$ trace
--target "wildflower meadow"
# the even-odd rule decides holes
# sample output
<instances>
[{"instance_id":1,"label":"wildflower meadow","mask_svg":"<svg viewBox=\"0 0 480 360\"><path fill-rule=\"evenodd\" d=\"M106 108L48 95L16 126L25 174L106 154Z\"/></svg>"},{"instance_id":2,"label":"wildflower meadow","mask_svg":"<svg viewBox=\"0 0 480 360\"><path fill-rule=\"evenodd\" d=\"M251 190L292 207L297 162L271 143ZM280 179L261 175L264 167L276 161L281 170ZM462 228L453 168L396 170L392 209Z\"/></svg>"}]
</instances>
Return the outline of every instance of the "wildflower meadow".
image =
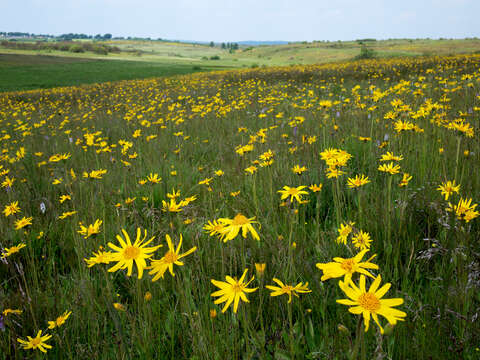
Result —
<instances>
[{"instance_id":1,"label":"wildflower meadow","mask_svg":"<svg viewBox=\"0 0 480 360\"><path fill-rule=\"evenodd\" d=\"M480 211L477 205L480 201L480 54L455 56L376 59L327 64L235 70L0 94L0 284L0 358L122 359L480 359Z\"/></svg>"}]
</instances>

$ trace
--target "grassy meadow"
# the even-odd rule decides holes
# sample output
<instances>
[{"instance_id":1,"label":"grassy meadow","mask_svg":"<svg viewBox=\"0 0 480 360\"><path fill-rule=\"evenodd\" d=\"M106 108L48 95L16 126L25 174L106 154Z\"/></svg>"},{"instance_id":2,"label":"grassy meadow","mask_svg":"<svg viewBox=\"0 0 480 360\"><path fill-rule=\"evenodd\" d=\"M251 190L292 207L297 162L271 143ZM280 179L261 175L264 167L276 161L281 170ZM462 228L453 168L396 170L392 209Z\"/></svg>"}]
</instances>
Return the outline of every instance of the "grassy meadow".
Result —
<instances>
[{"instance_id":1,"label":"grassy meadow","mask_svg":"<svg viewBox=\"0 0 480 360\"><path fill-rule=\"evenodd\" d=\"M355 41L321 42L299 42L280 45L267 45L255 46L241 45L238 50L231 52L217 44L213 47L203 44L141 40L124 40L96 41L78 40L71 42L38 42L33 39L23 39L4 45L0 41L0 92L41 88L50 88L112 81L149 78L181 74L240 68L249 68L337 62L346 62L354 59L361 55L362 47L366 47L375 58L438 56L480 53L480 39L434 40L419 39L415 40L405 39L372 41L368 39ZM94 51L77 52L56 50L52 48L43 48L42 44L62 48L62 43L67 48L81 45L88 49L117 49L104 55ZM22 49L21 44L39 49Z\"/></svg>"},{"instance_id":2,"label":"grassy meadow","mask_svg":"<svg viewBox=\"0 0 480 360\"><path fill-rule=\"evenodd\" d=\"M480 199L480 144L478 140L480 105L480 55L392 58L326 64L245 69L0 94L1 151L0 160L1 249L0 272L0 358L117 359L477 359L480 355L480 267L478 203Z\"/></svg>"}]
</instances>

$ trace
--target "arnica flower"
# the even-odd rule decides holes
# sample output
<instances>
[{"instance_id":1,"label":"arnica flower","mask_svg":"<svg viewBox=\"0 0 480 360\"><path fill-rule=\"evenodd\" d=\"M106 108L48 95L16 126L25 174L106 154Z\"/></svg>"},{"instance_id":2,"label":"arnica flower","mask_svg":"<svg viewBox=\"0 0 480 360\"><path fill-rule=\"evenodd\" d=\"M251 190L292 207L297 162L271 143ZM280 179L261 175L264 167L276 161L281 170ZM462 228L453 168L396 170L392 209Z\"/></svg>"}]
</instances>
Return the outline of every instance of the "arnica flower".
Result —
<instances>
[{"instance_id":1,"label":"arnica flower","mask_svg":"<svg viewBox=\"0 0 480 360\"><path fill-rule=\"evenodd\" d=\"M143 275L143 271L147 266L146 261L145 260L151 257L153 252L163 245L161 245L150 247L145 246L153 241L154 237L150 238L148 241L144 242L147 236L147 232L145 229L143 239L141 236L141 229L137 227L136 239L133 245L128 234L123 228L122 231L124 239L119 235L115 236L120 243L120 247L109 242L107 245L115 251L110 258L111 262L116 262L118 263L108 270L110 272L114 272L118 270L127 268L127 276L131 276L134 260L137 267L138 277L140 280Z\"/></svg>"},{"instance_id":2,"label":"arnica flower","mask_svg":"<svg viewBox=\"0 0 480 360\"><path fill-rule=\"evenodd\" d=\"M93 256L88 259L85 258L84 260L87 264L87 267L91 267L97 264L109 264L112 260L112 252L105 251L99 250L98 253L93 252Z\"/></svg>"},{"instance_id":3,"label":"arnica flower","mask_svg":"<svg viewBox=\"0 0 480 360\"><path fill-rule=\"evenodd\" d=\"M310 190L315 193L316 192L318 192L322 190L323 184L318 184L320 185L314 184L313 184L308 187L309 189Z\"/></svg>"},{"instance_id":4,"label":"arnica flower","mask_svg":"<svg viewBox=\"0 0 480 360\"><path fill-rule=\"evenodd\" d=\"M215 220L212 221L214 222L208 221L208 223L203 226L203 230L205 230L205 232L209 233L210 236L218 235L222 239L224 235L221 230L224 228L224 225Z\"/></svg>"},{"instance_id":5,"label":"arnica flower","mask_svg":"<svg viewBox=\"0 0 480 360\"><path fill-rule=\"evenodd\" d=\"M50 349L53 347L50 345L46 344L46 341L52 337L52 335L46 335L42 336L42 330L39 330L35 338L33 338L29 336L27 336L27 340L22 340L24 339L17 338L17 340L24 349L34 349L32 350L38 349L46 354L47 350L45 349Z\"/></svg>"},{"instance_id":6,"label":"arnica flower","mask_svg":"<svg viewBox=\"0 0 480 360\"><path fill-rule=\"evenodd\" d=\"M308 195L308 192L303 190L307 186L300 186L295 188L295 187L284 186L282 190L278 190L278 191L281 195L281 200L283 200L289 197L290 197L290 202L294 202L293 201L294 198L300 204L302 200L301 196L304 195Z\"/></svg>"},{"instance_id":7,"label":"arnica flower","mask_svg":"<svg viewBox=\"0 0 480 360\"><path fill-rule=\"evenodd\" d=\"M84 239L86 239L91 236L100 233L100 226L102 225L103 221L98 219L92 224L88 225L88 227L87 227L82 224L78 225L80 226L80 230L76 231L80 234L83 235Z\"/></svg>"},{"instance_id":8,"label":"arnica flower","mask_svg":"<svg viewBox=\"0 0 480 360\"><path fill-rule=\"evenodd\" d=\"M348 237L353 230L352 226L356 223L353 222L350 222L346 223L340 224L340 228L338 228L338 231L339 235L336 240L337 243L342 243L346 245L347 243Z\"/></svg>"},{"instance_id":9,"label":"arnica flower","mask_svg":"<svg viewBox=\"0 0 480 360\"><path fill-rule=\"evenodd\" d=\"M400 166L393 163L394 162L389 162L391 163L380 165L378 168L379 171L386 172L392 175L397 174L400 172Z\"/></svg>"},{"instance_id":10,"label":"arnica flower","mask_svg":"<svg viewBox=\"0 0 480 360\"><path fill-rule=\"evenodd\" d=\"M286 285L278 279L274 278L273 277L273 281L279 286L266 285L266 288L272 291L271 295L272 297L286 294L289 298L288 303L291 303L292 298L292 294L297 297L299 293L308 293L312 291L308 289L308 282L304 284L301 282L294 286Z\"/></svg>"},{"instance_id":11,"label":"arnica flower","mask_svg":"<svg viewBox=\"0 0 480 360\"><path fill-rule=\"evenodd\" d=\"M370 180L366 176L362 174L363 175L357 175L353 178L348 178L347 183L348 187L351 188L357 188L362 186L370 182Z\"/></svg>"},{"instance_id":12,"label":"arnica flower","mask_svg":"<svg viewBox=\"0 0 480 360\"><path fill-rule=\"evenodd\" d=\"M399 161L403 160L403 156L402 155L398 156L396 156L392 153L391 152L387 152L387 153L382 155L380 161Z\"/></svg>"},{"instance_id":13,"label":"arnica flower","mask_svg":"<svg viewBox=\"0 0 480 360\"><path fill-rule=\"evenodd\" d=\"M151 269L149 275L155 275L151 281L156 281L160 278L164 279L163 278L166 271L168 269L171 275L175 276L173 269L173 265L183 266L185 264L178 260L196 251L197 247L194 247L182 254L180 254L181 244L182 246L183 238L180 233L180 240L176 250L175 250L170 237L167 233L166 238L167 244L169 249L165 255L159 260L153 260L152 258L151 265L147 268Z\"/></svg>"},{"instance_id":14,"label":"arnica flower","mask_svg":"<svg viewBox=\"0 0 480 360\"><path fill-rule=\"evenodd\" d=\"M19 245L13 246L9 248L5 248L3 254L1 254L0 258L5 258L10 256L18 252L23 248L27 246L26 245L25 243L20 243Z\"/></svg>"},{"instance_id":15,"label":"arnica flower","mask_svg":"<svg viewBox=\"0 0 480 360\"><path fill-rule=\"evenodd\" d=\"M3 214L7 217L15 214L21 210L19 206L18 205L18 201L14 201L16 202L13 202L8 205L6 205L3 211Z\"/></svg>"},{"instance_id":16,"label":"arnica flower","mask_svg":"<svg viewBox=\"0 0 480 360\"><path fill-rule=\"evenodd\" d=\"M50 329L54 329L55 327L59 327L63 325L71 314L73 312L71 311L66 311L54 321L48 321L49 326L47 327Z\"/></svg>"},{"instance_id":17,"label":"arnica flower","mask_svg":"<svg viewBox=\"0 0 480 360\"><path fill-rule=\"evenodd\" d=\"M360 230L357 234L352 237L352 242L355 247L360 249L361 250L369 249L370 248L370 244L372 241L370 237L369 233Z\"/></svg>"},{"instance_id":18,"label":"arnica flower","mask_svg":"<svg viewBox=\"0 0 480 360\"><path fill-rule=\"evenodd\" d=\"M378 326L382 335L384 331L378 320L378 315L383 315L391 325L396 325L397 321L404 321L404 317L406 317L406 313L402 311L392 308L396 306L403 304L404 300L400 298L386 299L382 299L392 285L388 282L378 289L381 282L381 276L379 275L375 278L367 293L366 288L366 279L364 275L361 275L358 288L353 282L339 282L339 286L349 299L342 299L336 300L337 303L349 306L354 306L349 308L349 312L356 314L362 314L364 319L365 331L366 333L369 327L370 315Z\"/></svg>"},{"instance_id":19,"label":"arnica flower","mask_svg":"<svg viewBox=\"0 0 480 360\"><path fill-rule=\"evenodd\" d=\"M457 205L453 205L449 202L449 207L445 210L456 213L455 214L459 220L463 220L467 222L479 216L480 214L479 212L475 210L477 204L471 205L472 199L466 199L460 198L460 199Z\"/></svg>"},{"instance_id":20,"label":"arnica flower","mask_svg":"<svg viewBox=\"0 0 480 360\"><path fill-rule=\"evenodd\" d=\"M222 310L223 314L232 303L234 303L233 310L236 314L240 300L248 303L249 301L246 296L246 293L251 293L257 290L259 288L246 288L254 279L254 275L248 282L244 283L244 280L248 270L246 268L240 279L238 280L226 275L226 281L228 282L218 281L213 279L211 280L212 284L219 288L219 290L211 294L212 297L220 297L214 301L215 304L226 303Z\"/></svg>"},{"instance_id":21,"label":"arnica flower","mask_svg":"<svg viewBox=\"0 0 480 360\"><path fill-rule=\"evenodd\" d=\"M292 172L298 175L300 175L304 172L308 170L307 169L305 166L301 166L297 164L298 165L296 165L292 168Z\"/></svg>"},{"instance_id":22,"label":"arnica flower","mask_svg":"<svg viewBox=\"0 0 480 360\"><path fill-rule=\"evenodd\" d=\"M412 178L408 173L404 173L403 176L402 180L400 181L398 185L399 187L403 187L407 186L409 182Z\"/></svg>"},{"instance_id":23,"label":"arnica flower","mask_svg":"<svg viewBox=\"0 0 480 360\"><path fill-rule=\"evenodd\" d=\"M461 184L456 185L454 179L452 183L452 181L442 182L442 184L436 189L441 192L442 195L444 195L446 202L450 196L454 193L459 193L460 185Z\"/></svg>"},{"instance_id":24,"label":"arnica flower","mask_svg":"<svg viewBox=\"0 0 480 360\"><path fill-rule=\"evenodd\" d=\"M263 276L264 273L266 268L266 263L255 263L255 266L256 272L259 277Z\"/></svg>"},{"instance_id":25,"label":"arnica flower","mask_svg":"<svg viewBox=\"0 0 480 360\"><path fill-rule=\"evenodd\" d=\"M33 217L24 217L21 219L17 220L14 222L15 228L15 230L18 230L23 228L32 224Z\"/></svg>"},{"instance_id":26,"label":"arnica flower","mask_svg":"<svg viewBox=\"0 0 480 360\"><path fill-rule=\"evenodd\" d=\"M221 234L224 235L223 241L226 242L235 238L241 230L242 232L242 237L246 238L249 231L255 240L260 240L259 236L252 224L257 223L259 221L254 221L255 217L249 218L245 217L243 214L239 213L233 219L225 218L221 218L217 221L223 225L223 229L220 230Z\"/></svg>"},{"instance_id":27,"label":"arnica flower","mask_svg":"<svg viewBox=\"0 0 480 360\"><path fill-rule=\"evenodd\" d=\"M368 248L360 252L352 258L348 258L346 259L338 257L333 258L334 262L324 263L317 263L316 267L324 272L321 281L324 281L333 278L344 277L345 284L349 282L355 272L366 275L373 278L375 277L368 271L365 269L371 269L378 270L379 266L370 262L376 255L371 256L369 259L362 263L363 256L368 252Z\"/></svg>"}]
</instances>

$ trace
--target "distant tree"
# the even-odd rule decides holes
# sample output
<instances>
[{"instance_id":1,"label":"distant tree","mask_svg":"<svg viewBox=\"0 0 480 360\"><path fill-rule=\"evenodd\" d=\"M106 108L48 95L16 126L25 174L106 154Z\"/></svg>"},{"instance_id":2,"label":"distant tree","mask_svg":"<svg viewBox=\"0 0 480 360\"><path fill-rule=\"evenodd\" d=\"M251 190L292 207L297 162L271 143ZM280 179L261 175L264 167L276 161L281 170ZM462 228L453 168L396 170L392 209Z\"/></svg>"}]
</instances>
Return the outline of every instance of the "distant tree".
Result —
<instances>
[{"instance_id":1,"label":"distant tree","mask_svg":"<svg viewBox=\"0 0 480 360\"><path fill-rule=\"evenodd\" d=\"M226 44L224 43L222 43L221 46L222 49L226 49Z\"/></svg>"},{"instance_id":2,"label":"distant tree","mask_svg":"<svg viewBox=\"0 0 480 360\"><path fill-rule=\"evenodd\" d=\"M238 43L233 43L232 46L233 51L234 50L238 50L239 46Z\"/></svg>"},{"instance_id":3,"label":"distant tree","mask_svg":"<svg viewBox=\"0 0 480 360\"><path fill-rule=\"evenodd\" d=\"M210 47L214 47L215 45L215 44L212 40L209 45Z\"/></svg>"},{"instance_id":4,"label":"distant tree","mask_svg":"<svg viewBox=\"0 0 480 360\"><path fill-rule=\"evenodd\" d=\"M107 33L103 35L103 39L106 40L110 40L112 38L112 34L108 33Z\"/></svg>"}]
</instances>

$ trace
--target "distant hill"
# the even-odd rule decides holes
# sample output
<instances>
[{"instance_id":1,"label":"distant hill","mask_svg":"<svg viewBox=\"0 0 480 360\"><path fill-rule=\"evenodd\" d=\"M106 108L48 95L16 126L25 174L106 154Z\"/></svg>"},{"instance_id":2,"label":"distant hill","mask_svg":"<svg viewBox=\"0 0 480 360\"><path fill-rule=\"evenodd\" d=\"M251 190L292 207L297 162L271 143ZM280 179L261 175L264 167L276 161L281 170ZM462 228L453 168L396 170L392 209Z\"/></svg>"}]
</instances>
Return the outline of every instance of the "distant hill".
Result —
<instances>
[{"instance_id":1,"label":"distant hill","mask_svg":"<svg viewBox=\"0 0 480 360\"><path fill-rule=\"evenodd\" d=\"M271 45L283 45L291 43L288 41L255 41L251 40L249 41L238 41L237 43L240 45L252 46Z\"/></svg>"}]
</instances>

